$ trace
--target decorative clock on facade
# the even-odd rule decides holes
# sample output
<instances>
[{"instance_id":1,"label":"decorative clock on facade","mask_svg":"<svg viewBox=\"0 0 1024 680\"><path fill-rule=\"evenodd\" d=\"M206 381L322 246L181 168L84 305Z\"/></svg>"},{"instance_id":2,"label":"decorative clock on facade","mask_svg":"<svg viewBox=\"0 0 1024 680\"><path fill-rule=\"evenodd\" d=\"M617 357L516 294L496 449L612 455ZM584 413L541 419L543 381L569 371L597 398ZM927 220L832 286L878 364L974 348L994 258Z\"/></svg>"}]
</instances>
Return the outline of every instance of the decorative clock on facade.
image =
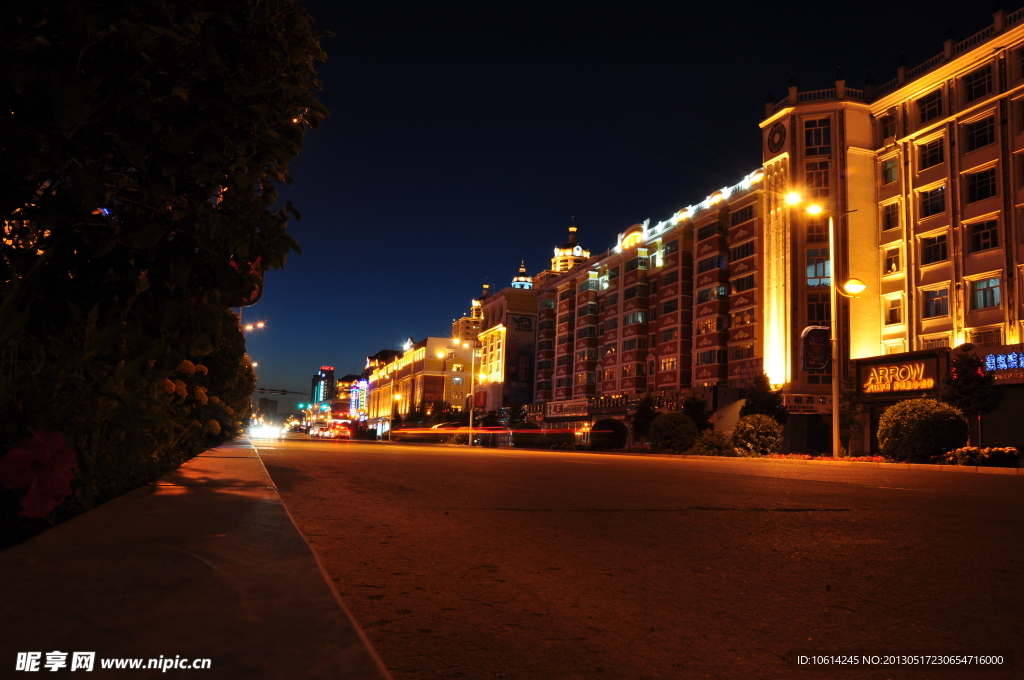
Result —
<instances>
[{"instance_id":1,"label":"decorative clock on facade","mask_svg":"<svg viewBox=\"0 0 1024 680\"><path fill-rule=\"evenodd\" d=\"M781 150L785 142L786 136L786 129L783 123L777 122L771 129L768 136L767 141L769 152L776 153Z\"/></svg>"}]
</instances>

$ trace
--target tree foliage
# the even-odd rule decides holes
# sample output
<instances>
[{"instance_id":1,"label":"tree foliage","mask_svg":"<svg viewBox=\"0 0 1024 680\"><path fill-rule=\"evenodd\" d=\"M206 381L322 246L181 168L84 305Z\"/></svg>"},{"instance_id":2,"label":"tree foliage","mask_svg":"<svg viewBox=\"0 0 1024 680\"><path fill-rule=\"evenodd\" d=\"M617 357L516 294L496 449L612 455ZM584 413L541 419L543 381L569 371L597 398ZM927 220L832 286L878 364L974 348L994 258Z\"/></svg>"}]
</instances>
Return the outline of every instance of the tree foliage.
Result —
<instances>
[{"instance_id":1,"label":"tree foliage","mask_svg":"<svg viewBox=\"0 0 1024 680\"><path fill-rule=\"evenodd\" d=\"M127 489L236 431L248 413L252 377L237 319L227 310L254 298L263 270L282 267L297 243L285 231L292 206L276 207L278 185L289 183L288 164L299 153L306 130L317 127L327 111L312 96L318 86L313 60L325 58L308 12L293 0L241 4L225 0L125 0L100 3L63 2L6 4L0 10L0 43L5 67L0 73L0 229L0 454L32 428L59 430L79 456L75 494L83 507ZM206 367L208 373L181 375L184 360ZM216 412L210 395L233 411Z\"/></svg>"},{"instance_id":2,"label":"tree foliage","mask_svg":"<svg viewBox=\"0 0 1024 680\"><path fill-rule=\"evenodd\" d=\"M682 408L682 412L691 418L698 430L702 431L707 430L712 428L711 418L714 413L708 406L706 401L703 398L692 396L684 401Z\"/></svg>"},{"instance_id":3,"label":"tree foliage","mask_svg":"<svg viewBox=\"0 0 1024 680\"><path fill-rule=\"evenodd\" d=\"M879 420L878 438L881 454L889 459L912 463L929 463L934 458L965 445L968 437L968 424L962 412L953 406L933 399L912 399L899 402L884 411Z\"/></svg>"},{"instance_id":4,"label":"tree foliage","mask_svg":"<svg viewBox=\"0 0 1024 680\"><path fill-rule=\"evenodd\" d=\"M949 370L943 378L940 393L940 400L957 408L967 415L976 416L990 412L998 406L1003 393L995 386L995 378L992 373L987 372L982 358L969 352L973 347L969 345L961 345L950 355Z\"/></svg>"},{"instance_id":5,"label":"tree foliage","mask_svg":"<svg viewBox=\"0 0 1024 680\"><path fill-rule=\"evenodd\" d=\"M628 436L628 427L621 421L609 418L605 418L597 421L593 424L591 434L591 444L595 450L621 449L625 447Z\"/></svg>"},{"instance_id":6,"label":"tree foliage","mask_svg":"<svg viewBox=\"0 0 1024 680\"><path fill-rule=\"evenodd\" d=\"M656 408L654 399L649 396L644 396L637 404L631 420L634 442L640 442L647 438L651 425L658 414Z\"/></svg>"},{"instance_id":7,"label":"tree foliage","mask_svg":"<svg viewBox=\"0 0 1024 680\"><path fill-rule=\"evenodd\" d=\"M788 413L783 405L783 399L780 391L772 391L767 376L763 374L754 377L753 384L748 390L746 400L739 413L740 417L756 414L768 415L777 421L780 425L784 425L788 418Z\"/></svg>"},{"instance_id":8,"label":"tree foliage","mask_svg":"<svg viewBox=\"0 0 1024 680\"><path fill-rule=\"evenodd\" d=\"M681 454L694 446L699 436L700 432L692 419L684 413L675 412L673 413L661 413L655 418L650 427L649 438L653 449L667 449Z\"/></svg>"},{"instance_id":9,"label":"tree foliage","mask_svg":"<svg viewBox=\"0 0 1024 680\"><path fill-rule=\"evenodd\" d=\"M732 444L738 456L755 457L779 453L782 447L783 439L783 427L773 418L764 414L751 414L740 418L735 427L732 434Z\"/></svg>"}]
</instances>

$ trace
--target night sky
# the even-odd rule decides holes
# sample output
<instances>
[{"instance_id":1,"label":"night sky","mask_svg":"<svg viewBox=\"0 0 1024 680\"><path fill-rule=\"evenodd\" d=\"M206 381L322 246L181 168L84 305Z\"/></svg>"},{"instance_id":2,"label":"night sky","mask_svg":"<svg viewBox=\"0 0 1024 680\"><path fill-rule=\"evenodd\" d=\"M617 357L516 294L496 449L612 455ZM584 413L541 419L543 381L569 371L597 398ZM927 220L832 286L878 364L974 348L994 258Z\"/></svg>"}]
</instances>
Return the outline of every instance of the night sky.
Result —
<instances>
[{"instance_id":1,"label":"night sky","mask_svg":"<svg viewBox=\"0 0 1024 680\"><path fill-rule=\"evenodd\" d=\"M959 41L988 26L997 3L933 2L833 3L677 3L676 10L647 9L640 3L532 8L516 3L455 7L311 0L308 5L319 30L336 34L322 41L330 59L319 67L324 89L319 96L332 113L319 131L308 133L302 153L292 166L293 186L281 193L303 213L289 228L305 254L290 256L285 270L267 272L264 299L244 311L244 321L268 320L266 328L248 334L249 353L258 364L259 387L304 391L307 396L278 396L280 412L309 397L310 379L320 365L334 365L337 376L361 372L367 356L410 337L449 336L451 320L464 314L485 281L497 290L509 284L523 258L531 275L548 267L553 248L565 241L571 218L575 216L581 244L596 254L614 246L617 233L649 217L654 223L738 180L760 165L760 122L768 88L781 100L793 71L801 91L832 87L840 65L850 87L860 88L870 67L877 86L894 79L901 51L913 67L940 52L949 23Z\"/></svg>"}]
</instances>

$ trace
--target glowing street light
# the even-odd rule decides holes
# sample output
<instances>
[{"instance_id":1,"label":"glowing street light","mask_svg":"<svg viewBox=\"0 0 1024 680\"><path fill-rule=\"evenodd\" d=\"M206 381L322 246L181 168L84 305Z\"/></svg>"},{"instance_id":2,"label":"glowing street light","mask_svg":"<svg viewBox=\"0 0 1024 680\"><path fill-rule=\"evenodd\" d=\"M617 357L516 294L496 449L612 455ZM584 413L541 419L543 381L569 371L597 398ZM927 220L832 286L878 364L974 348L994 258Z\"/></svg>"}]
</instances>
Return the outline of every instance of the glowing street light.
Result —
<instances>
[{"instance_id":1,"label":"glowing street light","mask_svg":"<svg viewBox=\"0 0 1024 680\"><path fill-rule=\"evenodd\" d=\"M468 342L463 342L454 337L453 342L457 345L470 349L471 353L470 390L469 415L468 441L467 446L473 446L473 425L475 405L475 372L476 342L475 340L472 345ZM480 373L481 380L482 382L486 374Z\"/></svg>"},{"instance_id":2,"label":"glowing street light","mask_svg":"<svg viewBox=\"0 0 1024 680\"><path fill-rule=\"evenodd\" d=\"M244 325L243 328L246 331L251 331L255 329L261 329L265 327L267 321L263 320L265 321L261 321L249 324Z\"/></svg>"},{"instance_id":3,"label":"glowing street light","mask_svg":"<svg viewBox=\"0 0 1024 680\"><path fill-rule=\"evenodd\" d=\"M854 297L866 289L867 285L859 279L849 279L840 285L837 280L839 259L836 246L834 215L847 215L853 211L839 212L825 209L820 204L811 204L804 210L813 217L828 212L830 309L830 326L832 382L832 455L836 458L840 457L841 446L840 435L840 406L839 383L841 374L838 341L838 327L840 320L838 305L838 294L847 297ZM786 195L785 202L793 207L804 201L799 193L793 192Z\"/></svg>"}]
</instances>

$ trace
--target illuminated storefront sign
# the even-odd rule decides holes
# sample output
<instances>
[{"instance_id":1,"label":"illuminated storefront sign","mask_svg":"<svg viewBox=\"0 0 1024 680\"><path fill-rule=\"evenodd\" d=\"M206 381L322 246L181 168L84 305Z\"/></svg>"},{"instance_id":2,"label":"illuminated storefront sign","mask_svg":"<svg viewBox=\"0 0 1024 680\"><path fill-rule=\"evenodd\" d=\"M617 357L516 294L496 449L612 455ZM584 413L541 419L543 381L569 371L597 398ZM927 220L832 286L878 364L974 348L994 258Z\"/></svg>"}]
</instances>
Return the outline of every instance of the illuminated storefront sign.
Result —
<instances>
[{"instance_id":1,"label":"illuminated storefront sign","mask_svg":"<svg viewBox=\"0 0 1024 680\"><path fill-rule=\"evenodd\" d=\"M588 409L589 401L585 398L561 402L551 402L547 403L545 408L547 416L584 416L588 415Z\"/></svg>"},{"instance_id":2,"label":"illuminated storefront sign","mask_svg":"<svg viewBox=\"0 0 1024 680\"><path fill-rule=\"evenodd\" d=\"M858 361L859 393L863 395L876 395L880 397L896 393L931 391L938 387L940 375L939 358L934 351L907 353Z\"/></svg>"},{"instance_id":3,"label":"illuminated storefront sign","mask_svg":"<svg viewBox=\"0 0 1024 680\"><path fill-rule=\"evenodd\" d=\"M997 384L1019 384L1024 383L1024 344L974 347L971 352L980 358L986 371L993 375Z\"/></svg>"}]
</instances>

